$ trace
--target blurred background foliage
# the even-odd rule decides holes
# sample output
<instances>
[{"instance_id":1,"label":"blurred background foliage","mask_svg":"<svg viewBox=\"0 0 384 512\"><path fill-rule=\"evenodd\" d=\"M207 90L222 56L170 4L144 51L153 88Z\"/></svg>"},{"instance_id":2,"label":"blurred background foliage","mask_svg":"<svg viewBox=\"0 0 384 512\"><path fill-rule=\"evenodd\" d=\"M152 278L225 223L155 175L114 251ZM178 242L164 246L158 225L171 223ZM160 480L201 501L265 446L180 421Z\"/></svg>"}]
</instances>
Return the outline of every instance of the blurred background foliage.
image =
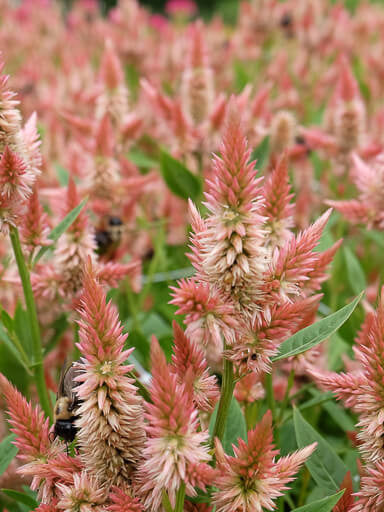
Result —
<instances>
[{"instance_id":1,"label":"blurred background foliage","mask_svg":"<svg viewBox=\"0 0 384 512\"><path fill-rule=\"evenodd\" d=\"M241 0L194 0L198 7L198 16L205 18L209 18L216 14L220 15L229 23L234 22L236 18L239 4ZM378 3L384 5L384 0L328 0L332 4L342 3L352 12L354 11L358 4L363 2L372 3ZM164 8L168 0L138 0L141 4L151 9L155 12L164 12ZM99 0L100 8L103 13L106 13L117 4L117 0ZM65 7L68 8L77 0L61 0ZM280 0L280 2L284 2L284 0Z\"/></svg>"}]
</instances>

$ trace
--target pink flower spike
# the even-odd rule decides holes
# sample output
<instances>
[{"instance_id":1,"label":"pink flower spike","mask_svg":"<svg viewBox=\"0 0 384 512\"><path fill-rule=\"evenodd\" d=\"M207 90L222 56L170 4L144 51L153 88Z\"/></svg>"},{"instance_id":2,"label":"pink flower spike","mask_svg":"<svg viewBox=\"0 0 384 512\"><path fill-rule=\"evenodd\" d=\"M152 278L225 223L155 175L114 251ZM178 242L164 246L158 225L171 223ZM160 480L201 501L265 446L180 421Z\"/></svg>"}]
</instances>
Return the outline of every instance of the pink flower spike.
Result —
<instances>
[{"instance_id":1,"label":"pink flower spike","mask_svg":"<svg viewBox=\"0 0 384 512\"><path fill-rule=\"evenodd\" d=\"M197 408L204 411L211 411L220 396L219 390L215 376L210 376L207 367L207 363L201 350L197 345L186 336L180 326L174 320L173 324L174 334L174 354L172 358L174 369L178 377L179 384L185 383L187 387L190 386L193 394L193 398Z\"/></svg>"},{"instance_id":2,"label":"pink flower spike","mask_svg":"<svg viewBox=\"0 0 384 512\"><path fill-rule=\"evenodd\" d=\"M352 72L350 65L346 56L342 55L339 60L339 71L338 90L338 94L341 99L346 102L350 102L354 100L358 95L358 85L356 80Z\"/></svg>"},{"instance_id":3,"label":"pink flower spike","mask_svg":"<svg viewBox=\"0 0 384 512\"><path fill-rule=\"evenodd\" d=\"M21 232L22 242L31 253L38 247L47 246L52 244L52 241L48 239L49 231L48 217L41 205L38 197L37 188L35 188L29 199L26 215L24 216Z\"/></svg>"},{"instance_id":4,"label":"pink flower spike","mask_svg":"<svg viewBox=\"0 0 384 512\"><path fill-rule=\"evenodd\" d=\"M214 483L218 490L213 495L213 502L216 506L217 512L232 512L237 509L246 512L260 512L264 509L275 510L274 500L283 494L287 488L286 484L294 479L294 475L315 449L316 443L297 451L290 455L280 458L276 463L275 458L280 452L274 448L272 430L272 418L269 410L254 429L248 432L247 444L243 439L238 439L238 447L234 446L234 457L229 456L224 453L220 441L216 440L216 448L217 468L220 472Z\"/></svg>"},{"instance_id":5,"label":"pink flower spike","mask_svg":"<svg viewBox=\"0 0 384 512\"><path fill-rule=\"evenodd\" d=\"M207 442L209 437L208 432L204 430L198 431L198 424L197 411L193 406L191 394L184 386L177 383L177 376L171 372L166 362L165 356L157 340L153 336L151 349L152 371L151 399L153 403L146 405L148 424L146 428L148 435L144 452L144 460L139 467L137 491L142 500L145 509L154 512L158 510L161 504L163 491L166 490L172 503L175 504L176 494L183 480L186 485L186 493L190 496L197 495L193 485L189 480L189 467L202 463L207 463L210 459Z\"/></svg>"},{"instance_id":6,"label":"pink flower spike","mask_svg":"<svg viewBox=\"0 0 384 512\"><path fill-rule=\"evenodd\" d=\"M265 201L262 211L262 213L267 219L265 226L268 235L267 238L274 246L281 246L288 240L291 235L290 229L294 224L292 214L293 216L294 205L289 203L293 196L290 192L289 178L288 173L288 160L286 152L278 161L276 166L270 177L267 179L263 188L263 194Z\"/></svg>"},{"instance_id":7,"label":"pink flower spike","mask_svg":"<svg viewBox=\"0 0 384 512\"><path fill-rule=\"evenodd\" d=\"M96 479L89 475L84 471L74 475L73 485L67 485L60 483L56 484L61 494L58 504L58 508L67 512L76 512L80 510L85 510L97 512L102 512L103 508L102 506L106 500L105 490Z\"/></svg>"},{"instance_id":8,"label":"pink flower spike","mask_svg":"<svg viewBox=\"0 0 384 512\"><path fill-rule=\"evenodd\" d=\"M15 153L7 146L6 146L0 160L0 177L1 195L8 199L20 198L20 199L24 200L31 194L31 186L35 178L27 173L27 166L21 157Z\"/></svg>"},{"instance_id":9,"label":"pink flower spike","mask_svg":"<svg viewBox=\"0 0 384 512\"><path fill-rule=\"evenodd\" d=\"M142 400L137 394L137 389L133 384L133 380L125 374L134 367L125 363L132 350L124 350L124 345L127 335L123 335L117 312L111 302L107 303L105 293L95 279L90 260L88 260L84 275L84 293L81 300L79 328L80 343L78 347L83 356L79 365L79 374L75 379L81 384L75 389L82 402L79 408L79 418L77 422L78 432L78 445L87 470L101 482L107 482L112 485L127 486L133 469L140 458L145 438L143 420Z\"/></svg>"},{"instance_id":10,"label":"pink flower spike","mask_svg":"<svg viewBox=\"0 0 384 512\"><path fill-rule=\"evenodd\" d=\"M133 498L129 495L125 493L117 487L111 488L110 496L110 500L112 504L108 505L106 510L110 512L144 512L143 506L142 506L137 498Z\"/></svg>"},{"instance_id":11,"label":"pink flower spike","mask_svg":"<svg viewBox=\"0 0 384 512\"><path fill-rule=\"evenodd\" d=\"M0 374L0 389L6 400L10 417L11 430L15 433L16 437L15 444L19 449L18 457L28 462L46 456L49 451L51 444L49 440L49 419L44 418L44 414L39 407L33 407L31 403L27 401L15 387L8 381L4 375Z\"/></svg>"},{"instance_id":12,"label":"pink flower spike","mask_svg":"<svg viewBox=\"0 0 384 512\"><path fill-rule=\"evenodd\" d=\"M107 40L101 62L100 70L100 74L103 82L107 89L111 90L115 90L123 81L123 72L120 61L116 53L116 51L111 40Z\"/></svg>"}]
</instances>

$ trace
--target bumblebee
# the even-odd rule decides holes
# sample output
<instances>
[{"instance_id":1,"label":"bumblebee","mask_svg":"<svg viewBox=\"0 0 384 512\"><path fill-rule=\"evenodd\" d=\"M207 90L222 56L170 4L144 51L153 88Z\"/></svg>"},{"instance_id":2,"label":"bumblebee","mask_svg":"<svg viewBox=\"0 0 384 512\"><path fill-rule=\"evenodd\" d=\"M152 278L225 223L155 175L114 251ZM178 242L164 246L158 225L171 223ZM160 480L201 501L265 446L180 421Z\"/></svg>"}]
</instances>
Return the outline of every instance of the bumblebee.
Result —
<instances>
[{"instance_id":1,"label":"bumblebee","mask_svg":"<svg viewBox=\"0 0 384 512\"><path fill-rule=\"evenodd\" d=\"M67 368L65 364L61 373L58 389L57 400L54 409L54 429L53 433L55 438L59 436L68 443L72 442L76 438L77 429L75 425L75 421L78 417L76 414L77 407L81 404L74 390L78 383L74 381L74 378L79 371L76 367L74 363L70 364Z\"/></svg>"},{"instance_id":2,"label":"bumblebee","mask_svg":"<svg viewBox=\"0 0 384 512\"><path fill-rule=\"evenodd\" d=\"M123 232L123 222L119 217L115 216L110 216L105 224L95 231L95 239L97 246L96 252L101 256L113 257L113 254L119 245L120 244Z\"/></svg>"}]
</instances>

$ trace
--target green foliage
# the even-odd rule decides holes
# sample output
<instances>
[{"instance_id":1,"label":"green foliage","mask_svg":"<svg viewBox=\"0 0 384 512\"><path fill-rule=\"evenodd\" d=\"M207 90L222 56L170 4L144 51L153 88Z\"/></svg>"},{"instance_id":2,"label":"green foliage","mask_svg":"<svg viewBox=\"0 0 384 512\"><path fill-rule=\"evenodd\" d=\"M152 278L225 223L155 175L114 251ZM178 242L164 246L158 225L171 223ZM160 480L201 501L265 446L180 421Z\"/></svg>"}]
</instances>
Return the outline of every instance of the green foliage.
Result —
<instances>
[{"instance_id":1,"label":"green foliage","mask_svg":"<svg viewBox=\"0 0 384 512\"><path fill-rule=\"evenodd\" d=\"M245 439L247 438L247 432L245 419L241 409L236 399L232 397L227 418L222 444L225 451L228 455L233 455L233 444L237 446L238 438ZM209 428L210 435L212 436L213 431L216 420L218 408L218 403L211 417Z\"/></svg>"}]
</instances>

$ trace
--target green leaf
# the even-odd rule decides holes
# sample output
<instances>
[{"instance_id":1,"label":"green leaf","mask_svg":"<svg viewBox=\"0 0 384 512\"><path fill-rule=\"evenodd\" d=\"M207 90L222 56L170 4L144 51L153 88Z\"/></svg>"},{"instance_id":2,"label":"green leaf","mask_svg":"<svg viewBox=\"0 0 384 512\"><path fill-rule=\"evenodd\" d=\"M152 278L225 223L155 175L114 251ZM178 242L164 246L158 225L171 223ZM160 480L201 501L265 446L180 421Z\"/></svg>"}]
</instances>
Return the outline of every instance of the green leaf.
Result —
<instances>
[{"instance_id":1,"label":"green leaf","mask_svg":"<svg viewBox=\"0 0 384 512\"><path fill-rule=\"evenodd\" d=\"M130 161L135 164L138 168L148 169L159 166L159 162L153 159L144 153L140 150L136 148L132 148L129 152L127 156Z\"/></svg>"},{"instance_id":2,"label":"green leaf","mask_svg":"<svg viewBox=\"0 0 384 512\"><path fill-rule=\"evenodd\" d=\"M250 160L252 161L256 160L256 166L259 171L263 169L263 166L266 162L268 158L269 154L269 137L268 135L263 138L263 139L259 145L255 148L251 154Z\"/></svg>"},{"instance_id":3,"label":"green leaf","mask_svg":"<svg viewBox=\"0 0 384 512\"><path fill-rule=\"evenodd\" d=\"M334 450L312 426L304 419L299 410L294 408L294 422L296 438L299 448L303 448L313 442L317 442L316 450L306 462L306 465L316 483L327 495L338 491L348 469Z\"/></svg>"},{"instance_id":4,"label":"green leaf","mask_svg":"<svg viewBox=\"0 0 384 512\"><path fill-rule=\"evenodd\" d=\"M27 506L31 510L35 510L38 506L38 504L36 500L30 496L24 493L10 489L1 489L1 491L9 497L13 498L14 500Z\"/></svg>"},{"instance_id":5,"label":"green leaf","mask_svg":"<svg viewBox=\"0 0 384 512\"><path fill-rule=\"evenodd\" d=\"M233 396L231 402L229 409L226 424L224 435L222 442L223 447L226 453L233 455L233 449L232 444L237 444L238 438L246 439L247 437L246 423L241 409L236 399ZM210 436L212 436L217 414L218 404L217 404L210 420L209 429Z\"/></svg>"},{"instance_id":6,"label":"green leaf","mask_svg":"<svg viewBox=\"0 0 384 512\"><path fill-rule=\"evenodd\" d=\"M88 200L88 196L82 200L80 204L71 211L66 216L51 232L48 236L49 239L55 242L59 239L62 234L70 227L79 215L86 204ZM46 246L41 248L37 255L35 257L32 266L36 264L46 252L52 248L52 246Z\"/></svg>"},{"instance_id":7,"label":"green leaf","mask_svg":"<svg viewBox=\"0 0 384 512\"><path fill-rule=\"evenodd\" d=\"M69 178L69 174L68 170L58 163L56 163L55 166L57 177L59 182L62 187L66 187L68 184Z\"/></svg>"},{"instance_id":8,"label":"green leaf","mask_svg":"<svg viewBox=\"0 0 384 512\"><path fill-rule=\"evenodd\" d=\"M344 247L343 249L345 262L346 264L348 279L351 288L354 293L357 294L366 289L366 281L364 273L359 261L355 255L350 248Z\"/></svg>"},{"instance_id":9,"label":"green leaf","mask_svg":"<svg viewBox=\"0 0 384 512\"><path fill-rule=\"evenodd\" d=\"M11 434L6 437L0 444L0 475L2 475L8 467L12 460L16 455L19 449L11 443L15 440L15 434Z\"/></svg>"},{"instance_id":10,"label":"green leaf","mask_svg":"<svg viewBox=\"0 0 384 512\"><path fill-rule=\"evenodd\" d=\"M353 431L355 428L355 423L351 417L347 413L339 404L328 400L324 403L323 407L328 413L337 425L344 431ZM310 392L315 398L321 398L328 395L328 393L321 393L315 389L311 389Z\"/></svg>"},{"instance_id":11,"label":"green leaf","mask_svg":"<svg viewBox=\"0 0 384 512\"><path fill-rule=\"evenodd\" d=\"M164 150L161 150L161 162L160 169L163 177L169 189L176 195L186 200L190 197L194 202L198 199L202 192L202 183L200 178L192 173L183 163L177 160Z\"/></svg>"},{"instance_id":12,"label":"green leaf","mask_svg":"<svg viewBox=\"0 0 384 512\"><path fill-rule=\"evenodd\" d=\"M302 353L317 345L326 339L344 324L350 316L363 296L363 292L361 292L353 301L336 312L301 330L286 340L280 345L278 355L271 359L272 361L276 361Z\"/></svg>"},{"instance_id":13,"label":"green leaf","mask_svg":"<svg viewBox=\"0 0 384 512\"><path fill-rule=\"evenodd\" d=\"M321 499L311 503L298 508L292 512L331 512L333 508L341 498L345 491L345 488L338 493Z\"/></svg>"}]
</instances>

